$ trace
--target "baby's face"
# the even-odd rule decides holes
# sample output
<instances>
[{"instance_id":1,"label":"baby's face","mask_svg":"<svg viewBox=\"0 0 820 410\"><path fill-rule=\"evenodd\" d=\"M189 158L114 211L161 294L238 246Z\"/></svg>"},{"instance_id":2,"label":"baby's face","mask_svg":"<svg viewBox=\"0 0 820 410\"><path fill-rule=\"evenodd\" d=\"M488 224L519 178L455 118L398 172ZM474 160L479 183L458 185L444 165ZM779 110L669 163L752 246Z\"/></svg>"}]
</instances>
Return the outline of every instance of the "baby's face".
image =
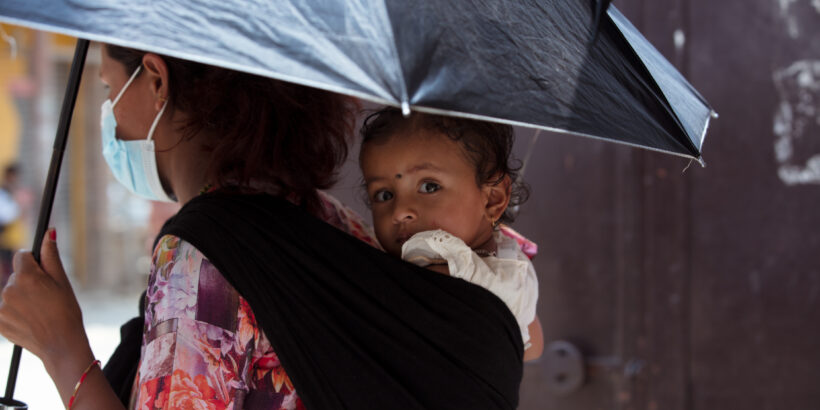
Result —
<instances>
[{"instance_id":1,"label":"baby's face","mask_svg":"<svg viewBox=\"0 0 820 410\"><path fill-rule=\"evenodd\" d=\"M361 154L361 163L368 196L371 203L375 232L383 248L390 254L401 256L401 245L414 234L421 231L442 229L462 239L468 246L475 248L488 241L492 234L492 226L485 210L488 200L488 193L477 185L475 168L465 157L459 143L437 133L428 131L413 131L413 135L394 135L382 140L365 144Z\"/></svg>"}]
</instances>

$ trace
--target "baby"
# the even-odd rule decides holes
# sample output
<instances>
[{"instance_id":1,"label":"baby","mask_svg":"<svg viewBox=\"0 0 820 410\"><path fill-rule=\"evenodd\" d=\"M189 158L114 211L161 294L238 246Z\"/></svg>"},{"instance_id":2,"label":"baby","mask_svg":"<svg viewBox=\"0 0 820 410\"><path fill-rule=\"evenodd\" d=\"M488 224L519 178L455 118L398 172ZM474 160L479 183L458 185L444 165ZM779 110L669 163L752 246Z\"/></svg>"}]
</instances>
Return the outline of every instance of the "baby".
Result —
<instances>
[{"instance_id":1,"label":"baby","mask_svg":"<svg viewBox=\"0 0 820 410\"><path fill-rule=\"evenodd\" d=\"M526 200L526 189L515 182L516 172L508 165L513 139L511 126L471 120L417 113L405 118L397 108L386 108L369 116L363 126L360 162L376 235L386 252L423 267L466 280L490 290L508 306L518 322L525 347L525 361L539 357L543 347L541 328L536 316L538 285L533 265L517 241L515 232L507 228L499 229L499 222L512 220L506 209Z\"/></svg>"}]
</instances>

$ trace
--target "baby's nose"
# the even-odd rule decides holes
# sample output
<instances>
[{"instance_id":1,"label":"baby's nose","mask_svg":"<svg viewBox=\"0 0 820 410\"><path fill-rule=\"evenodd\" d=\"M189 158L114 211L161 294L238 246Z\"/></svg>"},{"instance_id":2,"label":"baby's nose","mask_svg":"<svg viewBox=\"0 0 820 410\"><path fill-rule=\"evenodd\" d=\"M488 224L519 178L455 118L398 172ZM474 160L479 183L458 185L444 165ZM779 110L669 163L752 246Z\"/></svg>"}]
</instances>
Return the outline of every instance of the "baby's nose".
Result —
<instances>
[{"instance_id":1,"label":"baby's nose","mask_svg":"<svg viewBox=\"0 0 820 410\"><path fill-rule=\"evenodd\" d=\"M398 202L398 200L394 209L393 216L394 223L403 223L415 220L418 216L414 206L412 204L405 202Z\"/></svg>"}]
</instances>

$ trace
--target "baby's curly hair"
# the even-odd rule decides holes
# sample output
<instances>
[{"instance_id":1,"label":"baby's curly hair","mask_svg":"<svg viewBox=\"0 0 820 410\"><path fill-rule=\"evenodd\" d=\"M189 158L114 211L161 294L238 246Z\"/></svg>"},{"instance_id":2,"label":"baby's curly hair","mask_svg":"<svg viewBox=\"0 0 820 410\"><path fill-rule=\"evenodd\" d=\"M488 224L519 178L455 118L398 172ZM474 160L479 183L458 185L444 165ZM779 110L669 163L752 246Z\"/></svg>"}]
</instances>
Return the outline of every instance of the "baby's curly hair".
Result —
<instances>
[{"instance_id":1,"label":"baby's curly hair","mask_svg":"<svg viewBox=\"0 0 820 410\"><path fill-rule=\"evenodd\" d=\"M500 221L508 223L513 222L516 208L529 198L529 187L518 179L518 172L522 168L519 160L512 158L512 148L514 140L513 128L508 125L476 120L415 112L405 118L399 108L387 107L374 112L367 116L360 131L362 138L362 150L367 143L385 140L399 131L424 130L439 132L452 140L460 143L466 157L475 168L477 185L501 183L507 175L511 181L511 193L509 203Z\"/></svg>"}]
</instances>

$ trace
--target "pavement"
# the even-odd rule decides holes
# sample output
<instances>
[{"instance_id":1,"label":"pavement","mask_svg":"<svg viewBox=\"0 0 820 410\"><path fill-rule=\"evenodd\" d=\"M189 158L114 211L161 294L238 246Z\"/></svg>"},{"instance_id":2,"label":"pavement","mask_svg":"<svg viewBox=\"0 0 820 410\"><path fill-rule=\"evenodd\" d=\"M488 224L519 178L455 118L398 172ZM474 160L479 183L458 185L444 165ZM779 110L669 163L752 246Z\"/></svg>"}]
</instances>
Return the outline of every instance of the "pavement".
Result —
<instances>
[{"instance_id":1,"label":"pavement","mask_svg":"<svg viewBox=\"0 0 820 410\"><path fill-rule=\"evenodd\" d=\"M119 328L123 323L137 314L140 291L114 293L100 291L77 293L92 350L97 358L104 364L119 343ZM14 398L28 404L29 409L37 410L64 409L56 389L39 359L28 352L23 351ZM13 345L0 335L0 396L5 390L9 364L11 360Z\"/></svg>"}]
</instances>

